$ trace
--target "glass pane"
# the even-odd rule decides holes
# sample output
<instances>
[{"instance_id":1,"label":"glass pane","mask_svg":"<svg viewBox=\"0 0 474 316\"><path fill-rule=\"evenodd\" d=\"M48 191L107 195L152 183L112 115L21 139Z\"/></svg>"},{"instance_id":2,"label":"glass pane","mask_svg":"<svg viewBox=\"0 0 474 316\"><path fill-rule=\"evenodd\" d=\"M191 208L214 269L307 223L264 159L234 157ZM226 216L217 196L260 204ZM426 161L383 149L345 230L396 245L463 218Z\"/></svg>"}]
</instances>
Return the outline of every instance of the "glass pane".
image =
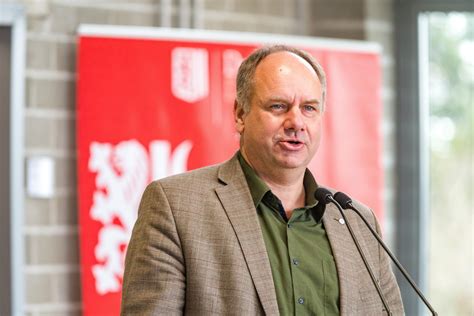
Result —
<instances>
[{"instance_id":1,"label":"glass pane","mask_svg":"<svg viewBox=\"0 0 474 316\"><path fill-rule=\"evenodd\" d=\"M430 206L429 245L429 296L435 308L440 315L474 315L473 270L473 193L474 165L473 161L474 131L473 125L474 111L474 14L457 12L447 13L427 13L428 43L427 55L429 120L429 202Z\"/></svg>"}]
</instances>

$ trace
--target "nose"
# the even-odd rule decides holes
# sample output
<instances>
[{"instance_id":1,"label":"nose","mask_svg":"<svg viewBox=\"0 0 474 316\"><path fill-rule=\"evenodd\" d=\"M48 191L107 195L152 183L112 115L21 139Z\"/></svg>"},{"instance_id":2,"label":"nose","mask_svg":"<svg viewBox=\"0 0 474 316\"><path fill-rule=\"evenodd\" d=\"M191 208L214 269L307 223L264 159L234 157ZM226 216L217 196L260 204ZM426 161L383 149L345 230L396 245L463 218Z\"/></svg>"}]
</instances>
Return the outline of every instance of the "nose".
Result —
<instances>
[{"instance_id":1,"label":"nose","mask_svg":"<svg viewBox=\"0 0 474 316\"><path fill-rule=\"evenodd\" d=\"M297 106L293 106L286 114L284 125L285 131L293 131L297 133L303 131L305 126L303 116L299 107Z\"/></svg>"}]
</instances>

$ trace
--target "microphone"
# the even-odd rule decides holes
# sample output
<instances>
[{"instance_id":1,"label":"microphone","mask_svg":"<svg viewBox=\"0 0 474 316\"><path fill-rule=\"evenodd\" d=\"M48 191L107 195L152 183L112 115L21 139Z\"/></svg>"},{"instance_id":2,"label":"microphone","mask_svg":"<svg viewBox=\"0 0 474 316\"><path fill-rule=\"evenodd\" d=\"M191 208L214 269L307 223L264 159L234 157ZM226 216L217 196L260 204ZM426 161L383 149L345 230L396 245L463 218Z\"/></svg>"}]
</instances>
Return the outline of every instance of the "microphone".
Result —
<instances>
[{"instance_id":1,"label":"microphone","mask_svg":"<svg viewBox=\"0 0 474 316\"><path fill-rule=\"evenodd\" d=\"M351 198L342 192L335 193L334 198L344 209L350 209L354 211L363 221L372 234L375 238L392 260L408 282L422 300L429 310L431 311L432 315L437 316L437 313L430 304L410 276L406 270L400 263L392 253L377 233L368 222L358 209L356 209L352 202Z\"/></svg>"},{"instance_id":2,"label":"microphone","mask_svg":"<svg viewBox=\"0 0 474 316\"><path fill-rule=\"evenodd\" d=\"M333 198L332 194L329 190L320 187L315 191L314 195L317 200L325 205L331 202L337 207L341 215L345 222L350 234L353 241L362 259L367 270L374 285L388 315L393 315L389 307L385 297L374 275L372 270L352 229L344 213L342 208L337 201Z\"/></svg>"}]
</instances>

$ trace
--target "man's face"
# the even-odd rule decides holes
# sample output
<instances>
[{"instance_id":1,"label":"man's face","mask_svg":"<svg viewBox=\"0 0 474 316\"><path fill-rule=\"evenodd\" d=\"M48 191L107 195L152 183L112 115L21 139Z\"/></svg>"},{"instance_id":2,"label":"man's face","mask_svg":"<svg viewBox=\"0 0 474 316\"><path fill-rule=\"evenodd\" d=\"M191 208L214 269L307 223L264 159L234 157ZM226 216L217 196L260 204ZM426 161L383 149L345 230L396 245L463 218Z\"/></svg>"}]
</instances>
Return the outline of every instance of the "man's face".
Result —
<instances>
[{"instance_id":1,"label":"man's face","mask_svg":"<svg viewBox=\"0 0 474 316\"><path fill-rule=\"evenodd\" d=\"M270 55L260 62L255 72L253 94L250 104L250 109L248 113L236 113L237 130L241 135L241 150L245 158L257 172L272 173L282 168L304 170L307 166L319 147L321 131L322 107L322 87L314 69L302 58L292 53L286 52L278 52Z\"/></svg>"}]
</instances>

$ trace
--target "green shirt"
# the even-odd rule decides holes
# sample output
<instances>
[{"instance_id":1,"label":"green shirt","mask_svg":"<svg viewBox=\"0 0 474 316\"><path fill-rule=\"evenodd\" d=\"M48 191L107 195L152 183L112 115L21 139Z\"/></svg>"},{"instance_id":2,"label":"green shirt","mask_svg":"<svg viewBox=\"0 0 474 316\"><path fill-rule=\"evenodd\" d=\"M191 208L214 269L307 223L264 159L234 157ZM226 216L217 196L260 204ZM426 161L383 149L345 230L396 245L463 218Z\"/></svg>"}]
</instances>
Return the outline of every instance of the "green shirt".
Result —
<instances>
[{"instance_id":1,"label":"green shirt","mask_svg":"<svg viewBox=\"0 0 474 316\"><path fill-rule=\"evenodd\" d=\"M330 245L321 219L324 213L324 207L317 202L313 195L317 185L311 173L307 170L304 177L304 185L306 193L306 207L294 209L290 218L286 218L285 212L279 199L274 195L266 184L255 172L239 152L239 160L248 183L257 212L271 266L272 273L280 315L339 315L339 290L337 272Z\"/></svg>"}]
</instances>

